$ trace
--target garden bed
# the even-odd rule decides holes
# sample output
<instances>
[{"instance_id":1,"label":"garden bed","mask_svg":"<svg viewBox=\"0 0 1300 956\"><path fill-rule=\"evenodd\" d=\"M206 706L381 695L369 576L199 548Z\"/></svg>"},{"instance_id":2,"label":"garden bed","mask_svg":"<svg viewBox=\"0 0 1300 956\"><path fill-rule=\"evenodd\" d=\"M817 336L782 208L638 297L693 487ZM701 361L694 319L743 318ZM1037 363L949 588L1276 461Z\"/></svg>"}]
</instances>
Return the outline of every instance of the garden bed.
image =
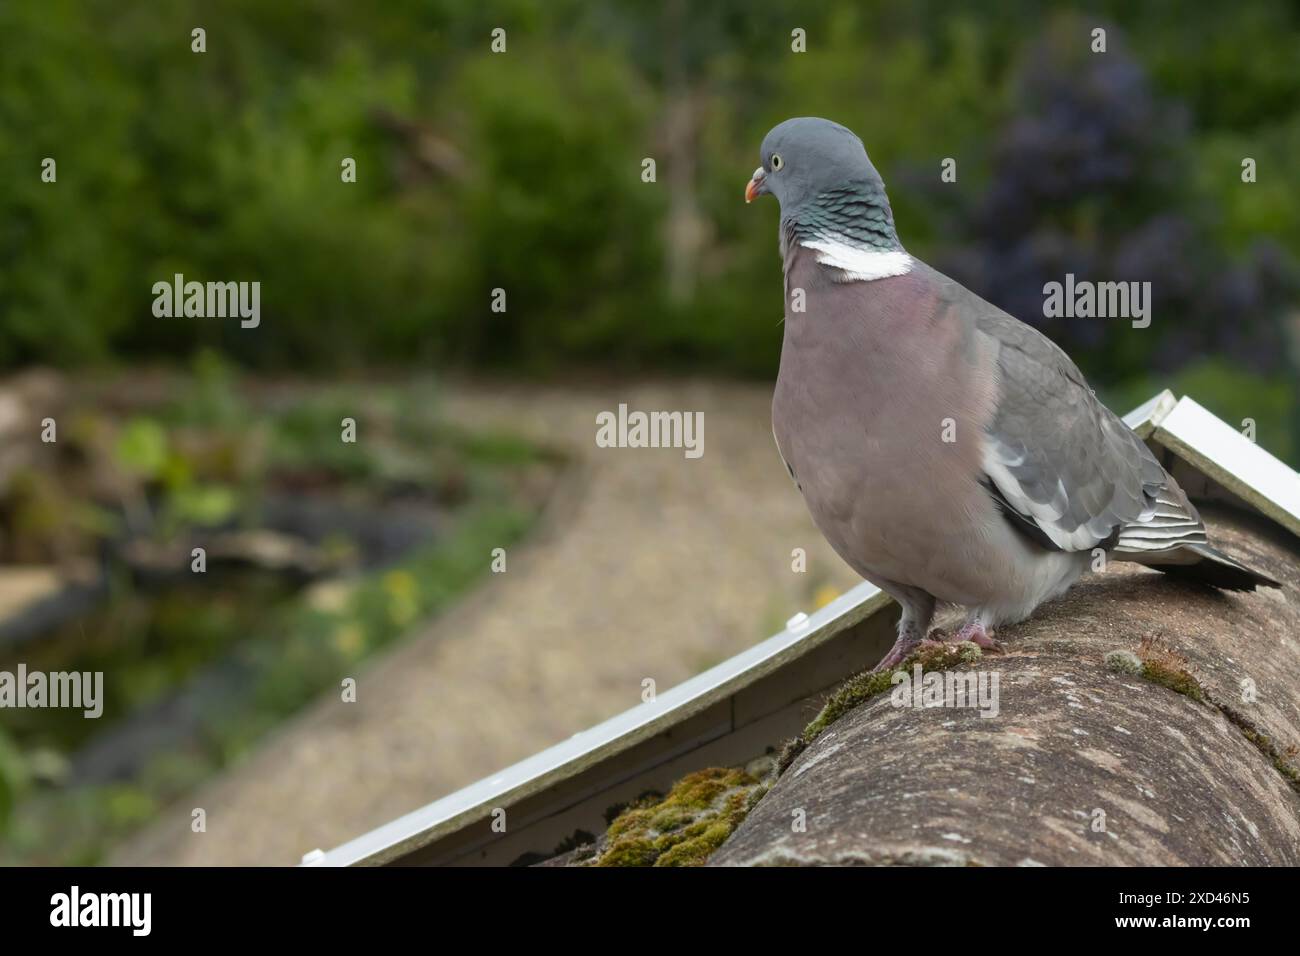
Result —
<instances>
[{"instance_id":1,"label":"garden bed","mask_svg":"<svg viewBox=\"0 0 1300 956\"><path fill-rule=\"evenodd\" d=\"M276 725L464 592L490 565L492 549L514 543L537 515L561 468L558 456L506 436L470 434L439 418L434 391L424 386L283 386L236 380L224 366L208 361L190 381L164 377L141 388L121 378L78 389L44 380L32 405L58 409L50 416L33 409L17 419L54 417L58 440L27 448L0 477L0 591L15 595L0 605L0 669L103 672L104 714L94 721L73 710L7 710L0 734L0 863L97 863L111 845L209 775L236 760ZM354 441L347 441L345 420L355 422Z\"/></svg>"}]
</instances>

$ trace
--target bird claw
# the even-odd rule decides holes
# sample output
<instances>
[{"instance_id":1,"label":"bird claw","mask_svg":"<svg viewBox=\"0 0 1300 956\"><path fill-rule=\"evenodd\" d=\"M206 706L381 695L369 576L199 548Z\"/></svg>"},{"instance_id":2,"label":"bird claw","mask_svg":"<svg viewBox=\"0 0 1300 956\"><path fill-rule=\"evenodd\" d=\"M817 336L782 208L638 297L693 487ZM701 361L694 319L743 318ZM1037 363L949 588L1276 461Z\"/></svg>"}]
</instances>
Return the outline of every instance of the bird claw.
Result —
<instances>
[{"instance_id":1,"label":"bird claw","mask_svg":"<svg viewBox=\"0 0 1300 956\"><path fill-rule=\"evenodd\" d=\"M936 647L971 641L987 653L1004 654L1006 650L1001 643L989 635L985 626L976 622L969 622L947 636L938 631L934 632L935 638L928 637L922 638L914 634L900 636L885 657L871 669L872 673L888 670L896 667L919 648Z\"/></svg>"},{"instance_id":2,"label":"bird claw","mask_svg":"<svg viewBox=\"0 0 1300 956\"><path fill-rule=\"evenodd\" d=\"M952 643L970 642L975 644L985 651L997 654L1006 653L1003 645L988 634L984 625L974 622L968 622L955 632L950 639Z\"/></svg>"},{"instance_id":3,"label":"bird claw","mask_svg":"<svg viewBox=\"0 0 1300 956\"><path fill-rule=\"evenodd\" d=\"M921 642L918 638L910 636L906 637L900 636L890 650L881 661L872 668L872 672L874 673L894 668L909 656Z\"/></svg>"}]
</instances>

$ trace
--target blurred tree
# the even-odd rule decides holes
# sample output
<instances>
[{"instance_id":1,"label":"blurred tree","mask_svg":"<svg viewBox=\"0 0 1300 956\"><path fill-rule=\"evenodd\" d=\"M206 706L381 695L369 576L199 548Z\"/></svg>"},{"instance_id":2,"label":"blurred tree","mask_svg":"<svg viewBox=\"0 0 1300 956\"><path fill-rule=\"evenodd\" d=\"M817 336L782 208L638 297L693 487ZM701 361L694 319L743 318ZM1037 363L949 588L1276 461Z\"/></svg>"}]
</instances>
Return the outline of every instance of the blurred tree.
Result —
<instances>
[{"instance_id":1,"label":"blurred tree","mask_svg":"<svg viewBox=\"0 0 1300 956\"><path fill-rule=\"evenodd\" d=\"M948 234L969 239L941 245L937 264L1009 312L1040 326L1082 363L1103 370L1108 381L1146 373L1152 367L1174 369L1201 355L1220 354L1262 369L1276 370L1283 354L1282 314L1297 292L1293 263L1276 243L1261 241L1235 258L1208 231L1216 210L1197 207L1186 110L1157 96L1142 68L1126 50L1121 32L1111 25L1104 58L1077 41L1088 31L1077 17L1062 17L1029 50L1016 78L1013 114L994 141L993 177L987 192L960 211ZM1080 279L1150 282L1153 301L1151 328L1137 329L1117 319L1043 318L1044 283L1063 280L1068 271ZM1228 165L1219 174L1241 185L1238 169Z\"/></svg>"},{"instance_id":2,"label":"blurred tree","mask_svg":"<svg viewBox=\"0 0 1300 956\"><path fill-rule=\"evenodd\" d=\"M1300 139L1300 10L1286 0L1260 0L1245 11L1206 3L1172 18L1165 4L1101 3L1107 19L1014 0L996 17L940 0L901 4L839 0L799 7L726 0L713 4L505 0L479 7L450 0L398 0L370 10L341 0L128 6L105 0L0 5L0 145L10 187L0 191L0 364L179 358L207 346L264 369L449 362L553 374L568 367L671 368L770 376L780 345L774 206L739 201L764 131L789 115L828 115L859 131L890 186L896 216L909 247L1017 315L1041 323L1101 382L1145 376L1212 355L1273 378L1295 374L1282 365L1281 315L1296 302L1295 263L1300 257L1300 196L1292 173ZM1152 281L1155 322L1141 333L1108 321L1043 322L1041 285L1065 274ZM260 280L264 321L254 332L227 321L153 318L150 286L178 271L190 278ZM188 34L196 24L208 30L208 53L191 53ZM1107 53L1089 51L1090 29L1108 28ZM44 157L58 160L58 183L39 181ZM957 160L958 182L939 183L944 158ZM643 158L657 159L657 183L640 181ZM342 158L356 159L357 182L340 181ZM1257 161L1257 182L1240 181L1244 156ZM507 53L490 51L494 28L507 30ZM490 310L495 288L506 290L507 311ZM805 32L807 52L791 50L793 28Z\"/></svg>"}]
</instances>

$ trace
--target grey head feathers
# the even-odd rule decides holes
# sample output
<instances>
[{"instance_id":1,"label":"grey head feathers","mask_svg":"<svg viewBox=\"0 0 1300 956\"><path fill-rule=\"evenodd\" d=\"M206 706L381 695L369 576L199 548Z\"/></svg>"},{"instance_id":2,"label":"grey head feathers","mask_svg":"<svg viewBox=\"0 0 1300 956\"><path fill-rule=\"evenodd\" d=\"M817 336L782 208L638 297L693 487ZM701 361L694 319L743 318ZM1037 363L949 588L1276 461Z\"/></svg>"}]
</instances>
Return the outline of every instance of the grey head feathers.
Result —
<instances>
[{"instance_id":1,"label":"grey head feathers","mask_svg":"<svg viewBox=\"0 0 1300 956\"><path fill-rule=\"evenodd\" d=\"M859 137L841 124L815 117L801 117L784 121L765 136L760 151L761 166L755 173L753 195L769 193L778 199L782 213L782 249L796 243L818 250L822 263L841 269L848 277L867 278L904 272L904 258L896 255L887 260L862 259L860 253L903 253L882 178L872 164Z\"/></svg>"},{"instance_id":2,"label":"grey head feathers","mask_svg":"<svg viewBox=\"0 0 1300 956\"><path fill-rule=\"evenodd\" d=\"M761 164L766 173L767 188L780 202L783 214L792 214L827 191L843 189L851 185L875 186L883 194L883 181L868 158L864 145L858 136L842 125L821 118L801 117L788 120L776 126L765 136L760 149Z\"/></svg>"}]
</instances>

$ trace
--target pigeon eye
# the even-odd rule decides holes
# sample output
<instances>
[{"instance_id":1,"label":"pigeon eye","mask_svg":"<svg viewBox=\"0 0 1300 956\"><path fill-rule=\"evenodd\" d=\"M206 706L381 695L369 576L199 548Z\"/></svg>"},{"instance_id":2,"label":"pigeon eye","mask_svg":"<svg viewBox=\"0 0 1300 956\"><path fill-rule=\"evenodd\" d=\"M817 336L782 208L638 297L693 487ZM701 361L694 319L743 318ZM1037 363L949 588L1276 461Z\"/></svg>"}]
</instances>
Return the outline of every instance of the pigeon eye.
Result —
<instances>
[{"instance_id":1,"label":"pigeon eye","mask_svg":"<svg viewBox=\"0 0 1300 956\"><path fill-rule=\"evenodd\" d=\"M770 163L773 170L774 171L780 170L783 165L783 161L780 155L774 153L771 157Z\"/></svg>"}]
</instances>

